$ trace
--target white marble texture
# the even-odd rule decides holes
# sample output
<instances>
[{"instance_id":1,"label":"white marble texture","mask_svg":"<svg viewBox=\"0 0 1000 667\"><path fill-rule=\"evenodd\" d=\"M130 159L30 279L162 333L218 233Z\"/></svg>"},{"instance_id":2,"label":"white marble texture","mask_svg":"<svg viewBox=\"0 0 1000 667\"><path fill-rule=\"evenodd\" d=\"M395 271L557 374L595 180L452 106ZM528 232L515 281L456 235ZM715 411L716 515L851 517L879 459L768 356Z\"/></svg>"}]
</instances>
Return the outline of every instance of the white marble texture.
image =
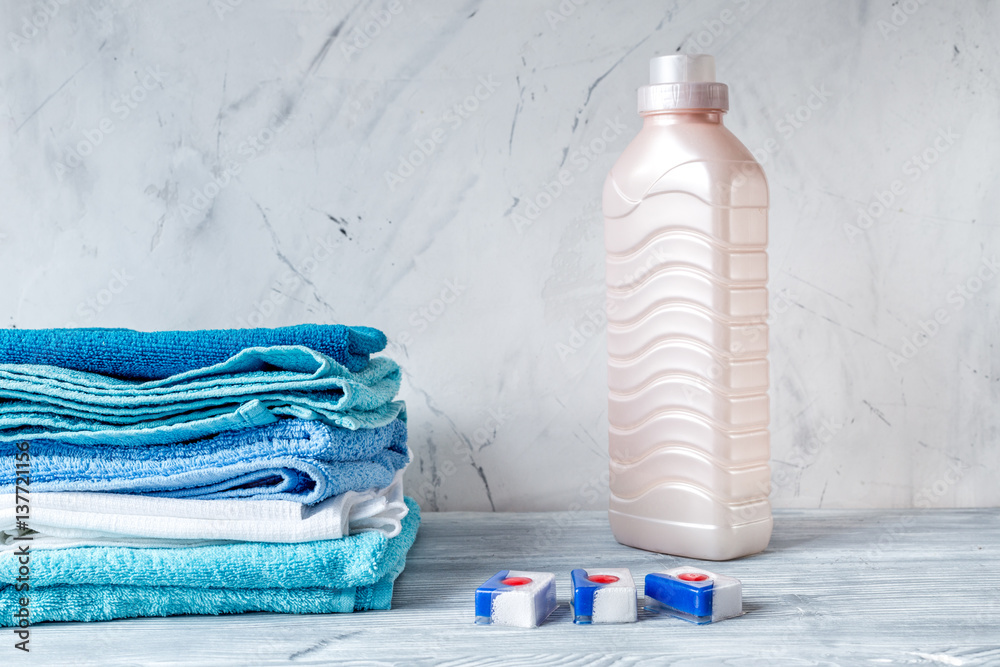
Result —
<instances>
[{"instance_id":1,"label":"white marble texture","mask_svg":"<svg viewBox=\"0 0 1000 667\"><path fill-rule=\"evenodd\" d=\"M493 0L181 0L153 3L124 0L8 0L0 8L0 117L0 322L4 327L121 326L150 329L285 325L305 321L357 323L383 328L394 341L390 352L404 367L415 463L407 476L408 491L429 509L553 510L605 508L607 479L601 185L607 170L639 126L634 97L651 56L707 44L733 100L727 123L763 160L771 185L773 503L787 507L993 506L1000 504L998 436L1000 281L984 262L997 261L1000 200L999 3L720 1L698 3ZM515 223L533 200L545 207L530 226ZM570 175L553 200L542 195L562 169ZM868 228L858 226L859 206L874 211Z\"/></svg>"}]
</instances>

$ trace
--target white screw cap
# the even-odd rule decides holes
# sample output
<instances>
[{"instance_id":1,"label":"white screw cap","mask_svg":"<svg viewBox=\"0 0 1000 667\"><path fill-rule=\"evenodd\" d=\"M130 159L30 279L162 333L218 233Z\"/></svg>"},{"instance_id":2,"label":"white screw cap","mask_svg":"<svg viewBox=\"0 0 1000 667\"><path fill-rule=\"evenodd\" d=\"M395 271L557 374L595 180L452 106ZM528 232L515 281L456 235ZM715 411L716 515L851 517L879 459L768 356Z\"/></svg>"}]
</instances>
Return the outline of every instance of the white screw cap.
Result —
<instances>
[{"instance_id":1,"label":"white screw cap","mask_svg":"<svg viewBox=\"0 0 1000 667\"><path fill-rule=\"evenodd\" d=\"M705 54L695 55L677 54L651 58L650 63L650 84L676 83L715 82L715 65L713 56Z\"/></svg>"},{"instance_id":2,"label":"white screw cap","mask_svg":"<svg viewBox=\"0 0 1000 667\"><path fill-rule=\"evenodd\" d=\"M716 110L724 112L729 109L727 85L715 81L715 65L713 56L705 54L692 55L676 54L651 58L650 63L650 83L638 89L638 109L640 114L682 110Z\"/></svg>"}]
</instances>

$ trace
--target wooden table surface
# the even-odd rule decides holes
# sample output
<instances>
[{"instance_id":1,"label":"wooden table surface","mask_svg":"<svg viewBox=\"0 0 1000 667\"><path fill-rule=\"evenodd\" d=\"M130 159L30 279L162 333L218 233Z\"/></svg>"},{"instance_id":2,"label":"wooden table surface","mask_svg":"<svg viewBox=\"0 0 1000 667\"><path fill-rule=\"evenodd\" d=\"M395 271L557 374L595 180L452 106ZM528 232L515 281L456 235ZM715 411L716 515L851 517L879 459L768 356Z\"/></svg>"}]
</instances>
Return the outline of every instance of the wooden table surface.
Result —
<instances>
[{"instance_id":1,"label":"wooden table surface","mask_svg":"<svg viewBox=\"0 0 1000 667\"><path fill-rule=\"evenodd\" d=\"M629 665L636 664L729 665L829 665L833 664L1000 665L1000 509L970 510L777 510L770 547L762 554L735 561L709 564L623 548L611 537L605 513L427 513L405 571L397 583L393 611L321 616L250 614L241 616L152 618L87 624L44 624L33 627L30 656L13 649L13 632L2 629L1 665L271 665L390 664L413 665ZM575 567L630 567L640 588L644 574L690 562L743 580L745 616L702 627L642 612L636 624L605 626L574 626L569 606L569 571ZM533 630L473 625L473 590L493 573L506 568L556 572L560 606L543 627Z\"/></svg>"}]
</instances>

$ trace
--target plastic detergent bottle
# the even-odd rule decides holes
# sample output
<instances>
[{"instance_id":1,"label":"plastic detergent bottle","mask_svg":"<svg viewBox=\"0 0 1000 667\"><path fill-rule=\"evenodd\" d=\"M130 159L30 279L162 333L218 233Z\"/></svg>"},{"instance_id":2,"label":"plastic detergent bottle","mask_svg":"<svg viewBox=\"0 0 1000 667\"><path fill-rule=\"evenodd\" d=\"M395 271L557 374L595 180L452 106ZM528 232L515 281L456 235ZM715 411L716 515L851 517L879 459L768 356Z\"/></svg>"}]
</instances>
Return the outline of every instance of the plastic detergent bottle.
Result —
<instances>
[{"instance_id":1,"label":"plastic detergent bottle","mask_svg":"<svg viewBox=\"0 0 1000 667\"><path fill-rule=\"evenodd\" d=\"M650 85L638 89L638 110L644 126L611 169L604 186L609 370L610 525L618 542L646 550L707 560L725 560L759 552L767 546L773 528L770 506L767 292L767 182L751 153L722 123L728 107L728 87L716 81L712 56L671 55L651 59Z\"/></svg>"}]
</instances>

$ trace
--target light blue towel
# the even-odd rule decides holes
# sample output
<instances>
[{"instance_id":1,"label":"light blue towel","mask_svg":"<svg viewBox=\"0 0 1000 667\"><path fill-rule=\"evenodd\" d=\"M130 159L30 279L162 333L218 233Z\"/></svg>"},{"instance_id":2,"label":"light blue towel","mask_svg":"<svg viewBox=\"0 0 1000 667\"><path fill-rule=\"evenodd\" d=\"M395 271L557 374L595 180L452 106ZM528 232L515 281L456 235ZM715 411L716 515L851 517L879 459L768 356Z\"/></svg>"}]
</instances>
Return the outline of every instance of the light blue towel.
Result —
<instances>
[{"instance_id":1,"label":"light blue towel","mask_svg":"<svg viewBox=\"0 0 1000 667\"><path fill-rule=\"evenodd\" d=\"M409 511L400 534L390 539L378 532L368 532L340 539L294 544L250 543L191 548L114 548L88 547L30 552L31 585L28 606L31 624L47 621L99 621L123 618L188 614L219 614L261 611L292 613L328 613L390 608L393 582L403 570L406 554L416 538L420 511L413 500L406 498ZM13 552L0 554L0 626L13 626L22 593L13 589L18 566Z\"/></svg>"},{"instance_id":2,"label":"light blue towel","mask_svg":"<svg viewBox=\"0 0 1000 667\"><path fill-rule=\"evenodd\" d=\"M406 425L400 418L381 428L352 430L329 426L316 421L286 419L268 426L224 433L208 439L169 445L128 446L114 445L79 445L40 440L30 442L32 492L115 492L179 498L239 498L263 500L288 500L310 505L345 492L387 487L396 472L408 464ZM14 493L16 444L3 442L0 446L0 493Z\"/></svg>"},{"instance_id":3,"label":"light blue towel","mask_svg":"<svg viewBox=\"0 0 1000 667\"><path fill-rule=\"evenodd\" d=\"M373 358L365 369L355 374L324 355L302 346L246 349L221 364L186 372L166 379L143 382L130 381L49 366L0 365L0 443L45 438L69 443L137 445L176 443L197 439L226 431L266 425L286 416L314 420L351 429L372 428L391 423L402 412L402 403L392 401L400 386L400 372L396 363L385 357Z\"/></svg>"},{"instance_id":4,"label":"light blue towel","mask_svg":"<svg viewBox=\"0 0 1000 667\"><path fill-rule=\"evenodd\" d=\"M260 347L289 346L304 346L322 353L354 372L362 370L369 362L369 355L382 351L387 343L382 331L368 327L307 324L273 329L247 329L147 332L119 329L90 328L33 330L0 329L0 364L48 365L130 379L162 379L188 371L221 363L244 349Z\"/></svg>"}]
</instances>

